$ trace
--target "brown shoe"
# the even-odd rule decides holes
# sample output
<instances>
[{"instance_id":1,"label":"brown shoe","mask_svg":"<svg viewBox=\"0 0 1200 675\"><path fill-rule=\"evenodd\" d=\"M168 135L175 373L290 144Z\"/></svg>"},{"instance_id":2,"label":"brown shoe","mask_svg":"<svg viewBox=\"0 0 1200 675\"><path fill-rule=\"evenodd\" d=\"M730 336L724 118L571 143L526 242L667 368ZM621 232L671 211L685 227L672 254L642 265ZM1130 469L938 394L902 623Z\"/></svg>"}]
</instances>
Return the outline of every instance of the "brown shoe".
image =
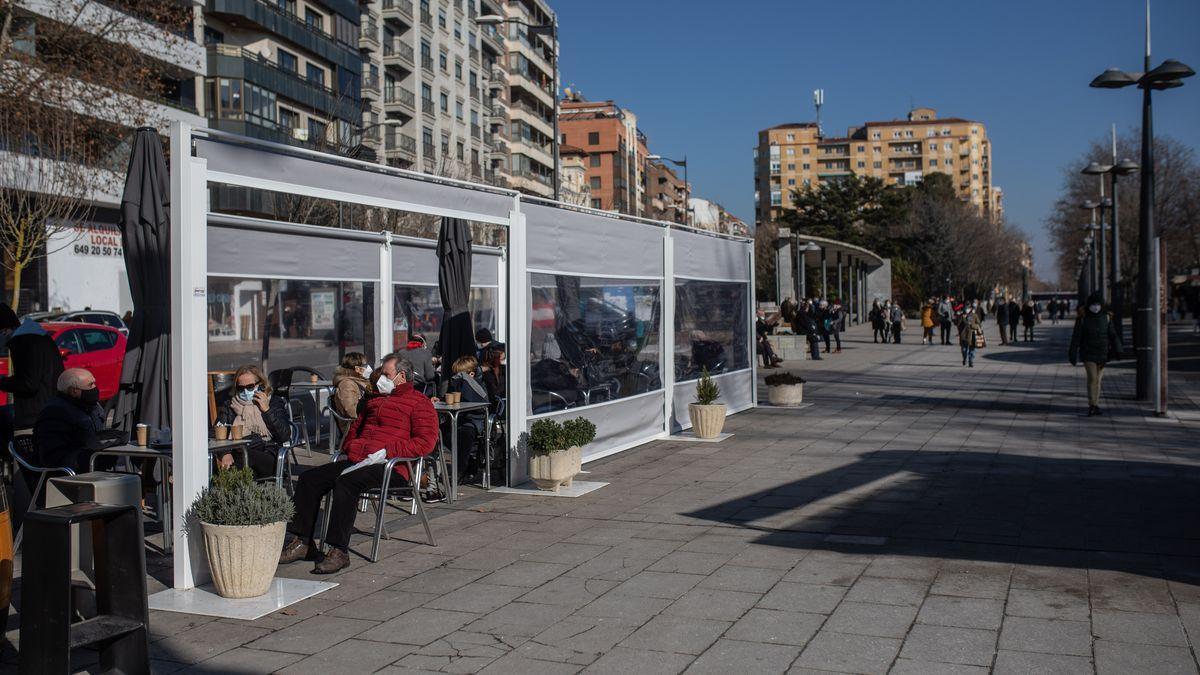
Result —
<instances>
[{"instance_id":1,"label":"brown shoe","mask_svg":"<svg viewBox=\"0 0 1200 675\"><path fill-rule=\"evenodd\" d=\"M297 536L292 536L284 545L279 560L279 564L286 564L301 560L309 557L312 548L307 541Z\"/></svg>"},{"instance_id":2,"label":"brown shoe","mask_svg":"<svg viewBox=\"0 0 1200 675\"><path fill-rule=\"evenodd\" d=\"M331 574L346 568L350 565L350 561L348 553L343 549L333 546L329 550L323 559L314 566L313 573L318 574Z\"/></svg>"}]
</instances>

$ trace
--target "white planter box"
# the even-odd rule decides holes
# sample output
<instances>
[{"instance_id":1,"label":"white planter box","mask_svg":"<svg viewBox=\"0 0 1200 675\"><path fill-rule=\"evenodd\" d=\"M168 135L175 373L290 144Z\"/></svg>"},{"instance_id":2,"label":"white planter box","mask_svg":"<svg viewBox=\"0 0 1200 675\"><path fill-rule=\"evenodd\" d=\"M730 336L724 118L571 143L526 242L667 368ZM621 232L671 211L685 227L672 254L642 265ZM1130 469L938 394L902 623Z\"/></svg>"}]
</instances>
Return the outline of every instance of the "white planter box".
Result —
<instances>
[{"instance_id":1,"label":"white planter box","mask_svg":"<svg viewBox=\"0 0 1200 675\"><path fill-rule=\"evenodd\" d=\"M788 407L799 406L803 401L803 383L792 385L776 385L768 387L768 398L770 403L775 406Z\"/></svg>"},{"instance_id":2,"label":"white planter box","mask_svg":"<svg viewBox=\"0 0 1200 675\"><path fill-rule=\"evenodd\" d=\"M720 435L726 419L727 408L725 404L702 405L691 402L688 406L689 418L692 424L692 430L697 438L705 439L714 438Z\"/></svg>"},{"instance_id":3,"label":"white planter box","mask_svg":"<svg viewBox=\"0 0 1200 675\"><path fill-rule=\"evenodd\" d=\"M530 477L539 489L557 492L560 486L570 487L574 478L581 470L582 448L577 445L571 448L546 455L530 456Z\"/></svg>"},{"instance_id":4,"label":"white planter box","mask_svg":"<svg viewBox=\"0 0 1200 675\"><path fill-rule=\"evenodd\" d=\"M204 536L208 560L214 586L221 597L230 598L249 598L264 595L272 583L282 548L286 523L282 521L260 526L225 526L201 523Z\"/></svg>"}]
</instances>

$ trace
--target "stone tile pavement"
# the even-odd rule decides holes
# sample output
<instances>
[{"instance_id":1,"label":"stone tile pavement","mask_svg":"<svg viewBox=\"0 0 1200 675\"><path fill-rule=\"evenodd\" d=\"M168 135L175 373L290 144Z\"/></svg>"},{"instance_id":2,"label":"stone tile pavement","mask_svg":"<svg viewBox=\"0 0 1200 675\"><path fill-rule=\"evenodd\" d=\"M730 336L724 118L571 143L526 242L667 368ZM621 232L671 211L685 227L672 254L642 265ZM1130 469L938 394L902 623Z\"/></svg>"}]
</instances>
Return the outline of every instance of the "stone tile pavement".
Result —
<instances>
[{"instance_id":1,"label":"stone tile pavement","mask_svg":"<svg viewBox=\"0 0 1200 675\"><path fill-rule=\"evenodd\" d=\"M376 565L357 558L334 590L252 623L154 612L152 653L156 672L615 673L741 672L946 673L1196 673L1200 623L1200 427L1194 419L1149 419L1141 406L1118 396L1132 388L1129 369L1111 368L1103 418L1083 418L1083 373L1064 364L1066 327L1044 327L1039 342L984 349L973 370L961 367L957 347L871 344L869 334L852 330L844 353L797 366L809 380L805 410L758 409L729 419L732 438L712 447L662 440L589 465L590 477L612 485L577 500L479 494L436 510L437 548L422 546L420 528L399 517ZM308 566L300 562L282 569L287 576L308 577ZM1181 410L1195 406L1180 393Z\"/></svg>"}]
</instances>

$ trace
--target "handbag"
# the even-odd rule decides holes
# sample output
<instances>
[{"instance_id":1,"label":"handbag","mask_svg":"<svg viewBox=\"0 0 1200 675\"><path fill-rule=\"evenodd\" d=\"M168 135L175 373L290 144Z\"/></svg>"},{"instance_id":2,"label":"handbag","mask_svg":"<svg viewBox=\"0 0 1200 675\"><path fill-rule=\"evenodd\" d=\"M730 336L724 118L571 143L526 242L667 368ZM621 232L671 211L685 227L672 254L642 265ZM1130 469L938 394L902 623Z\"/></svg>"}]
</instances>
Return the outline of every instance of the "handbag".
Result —
<instances>
[{"instance_id":1,"label":"handbag","mask_svg":"<svg viewBox=\"0 0 1200 675\"><path fill-rule=\"evenodd\" d=\"M986 347L986 337L982 331L976 331L974 334L974 345L975 349L981 349Z\"/></svg>"}]
</instances>

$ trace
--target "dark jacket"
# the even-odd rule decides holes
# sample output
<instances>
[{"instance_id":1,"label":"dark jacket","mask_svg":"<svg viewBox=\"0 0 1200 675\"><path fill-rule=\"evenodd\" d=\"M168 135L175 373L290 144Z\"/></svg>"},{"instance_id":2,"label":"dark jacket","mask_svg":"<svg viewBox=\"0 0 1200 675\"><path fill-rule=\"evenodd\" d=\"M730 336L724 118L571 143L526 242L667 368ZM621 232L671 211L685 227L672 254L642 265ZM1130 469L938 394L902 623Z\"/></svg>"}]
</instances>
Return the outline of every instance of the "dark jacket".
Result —
<instances>
[{"instance_id":1,"label":"dark jacket","mask_svg":"<svg viewBox=\"0 0 1200 675\"><path fill-rule=\"evenodd\" d=\"M1027 305L1022 308L1021 314L1023 325L1027 327L1031 327L1035 325L1037 321L1037 311L1033 305Z\"/></svg>"},{"instance_id":2,"label":"dark jacket","mask_svg":"<svg viewBox=\"0 0 1200 675\"><path fill-rule=\"evenodd\" d=\"M79 406L79 401L59 392L48 401L38 417L34 426L34 441L36 449L35 461L44 467L70 467L81 473L87 471L91 453L101 448L98 432L104 427L104 412L99 404L93 404L89 410Z\"/></svg>"},{"instance_id":3,"label":"dark jacket","mask_svg":"<svg viewBox=\"0 0 1200 675\"><path fill-rule=\"evenodd\" d=\"M1021 306L1014 301L1010 301L1006 306L1008 322L1011 326L1015 326L1020 322L1021 310Z\"/></svg>"},{"instance_id":4,"label":"dark jacket","mask_svg":"<svg viewBox=\"0 0 1200 675\"><path fill-rule=\"evenodd\" d=\"M19 429L34 427L42 409L56 394L57 381L64 369L59 349L52 338L43 334L26 333L12 336L7 345L11 364L9 377L0 378L0 389L13 394L14 402L13 427Z\"/></svg>"},{"instance_id":5,"label":"dark jacket","mask_svg":"<svg viewBox=\"0 0 1200 675\"><path fill-rule=\"evenodd\" d=\"M270 438L254 437L260 448L275 451L282 444L291 440L291 429L287 409L287 402L282 396L272 395L270 399L268 410L262 413L263 420L270 432ZM237 416L232 407L227 404L222 406L218 414L218 424L231 425Z\"/></svg>"},{"instance_id":6,"label":"dark jacket","mask_svg":"<svg viewBox=\"0 0 1200 675\"><path fill-rule=\"evenodd\" d=\"M415 458L429 455L436 445L439 433L438 417L429 399L414 389L411 383L405 383L397 386L391 394L374 396L368 399L362 414L352 423L341 448L352 462L360 462L376 451L384 449L388 458ZM408 481L409 475L406 464L398 463L395 468L398 474Z\"/></svg>"},{"instance_id":7,"label":"dark jacket","mask_svg":"<svg viewBox=\"0 0 1200 675\"><path fill-rule=\"evenodd\" d=\"M1114 359L1121 351L1120 339L1110 318L1108 313L1103 311L1093 315L1090 311L1076 321L1072 335L1068 356L1070 362L1074 365L1080 360L1102 364L1107 363L1111 355Z\"/></svg>"},{"instance_id":8,"label":"dark jacket","mask_svg":"<svg viewBox=\"0 0 1200 675\"><path fill-rule=\"evenodd\" d=\"M1002 302L996 304L995 313L997 323L1002 325L1008 323L1009 317L1009 307L1007 303Z\"/></svg>"},{"instance_id":9,"label":"dark jacket","mask_svg":"<svg viewBox=\"0 0 1200 675\"><path fill-rule=\"evenodd\" d=\"M436 380L436 370L432 361L432 354L428 348L424 347L414 349L407 349L399 353L413 364L414 372L414 377L418 382L427 383L434 383Z\"/></svg>"},{"instance_id":10,"label":"dark jacket","mask_svg":"<svg viewBox=\"0 0 1200 675\"><path fill-rule=\"evenodd\" d=\"M814 318L810 309L804 306L797 310L793 320L793 331L799 335L804 335L812 337L816 335L817 327Z\"/></svg>"}]
</instances>

